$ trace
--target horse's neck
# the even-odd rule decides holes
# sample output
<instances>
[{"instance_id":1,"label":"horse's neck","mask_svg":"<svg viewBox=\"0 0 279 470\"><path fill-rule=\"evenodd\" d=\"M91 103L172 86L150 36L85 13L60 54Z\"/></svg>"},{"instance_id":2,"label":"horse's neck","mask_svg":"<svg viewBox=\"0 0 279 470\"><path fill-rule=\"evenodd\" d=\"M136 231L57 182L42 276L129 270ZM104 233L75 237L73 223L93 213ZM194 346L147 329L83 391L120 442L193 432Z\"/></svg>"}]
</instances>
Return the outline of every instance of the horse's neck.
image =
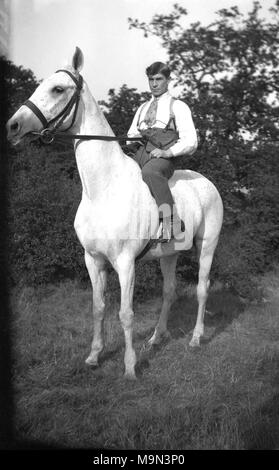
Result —
<instances>
[{"instance_id":1,"label":"horse's neck","mask_svg":"<svg viewBox=\"0 0 279 470\"><path fill-rule=\"evenodd\" d=\"M100 140L92 140L90 141L84 141L77 146L76 155L77 164L84 192L91 199L95 198L115 182L119 173L123 167L124 163L124 155L118 143ZM81 99L81 111L78 122L73 131L78 134L93 135L114 136L113 132L96 102L92 96L86 84L84 84L84 92Z\"/></svg>"}]
</instances>

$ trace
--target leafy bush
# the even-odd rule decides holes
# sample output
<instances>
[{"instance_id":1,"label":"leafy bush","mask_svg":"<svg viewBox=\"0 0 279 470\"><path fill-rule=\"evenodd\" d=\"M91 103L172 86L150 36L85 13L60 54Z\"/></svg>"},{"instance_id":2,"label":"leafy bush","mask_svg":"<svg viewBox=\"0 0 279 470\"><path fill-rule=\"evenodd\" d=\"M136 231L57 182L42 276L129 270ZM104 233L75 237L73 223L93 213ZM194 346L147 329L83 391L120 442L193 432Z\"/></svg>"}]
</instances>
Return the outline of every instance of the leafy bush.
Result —
<instances>
[{"instance_id":1,"label":"leafy bush","mask_svg":"<svg viewBox=\"0 0 279 470\"><path fill-rule=\"evenodd\" d=\"M11 166L9 182L9 205L8 209L9 223L9 262L11 279L16 283L20 282L33 284L47 282L63 277L84 276L84 269L83 253L74 231L73 224L75 214L80 198L80 185L77 175L70 179L63 165L59 164L49 148L25 147L20 154L14 154ZM71 158L70 152L65 158Z\"/></svg>"}]
</instances>

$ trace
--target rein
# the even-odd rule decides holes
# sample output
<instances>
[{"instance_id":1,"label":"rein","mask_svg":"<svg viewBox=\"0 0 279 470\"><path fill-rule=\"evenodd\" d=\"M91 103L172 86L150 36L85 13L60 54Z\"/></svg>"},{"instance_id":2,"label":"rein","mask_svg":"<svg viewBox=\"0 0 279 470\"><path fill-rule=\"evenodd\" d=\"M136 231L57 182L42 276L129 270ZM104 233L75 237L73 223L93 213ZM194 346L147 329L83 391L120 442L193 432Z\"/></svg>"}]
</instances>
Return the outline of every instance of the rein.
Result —
<instances>
[{"instance_id":1,"label":"rein","mask_svg":"<svg viewBox=\"0 0 279 470\"><path fill-rule=\"evenodd\" d=\"M82 141L89 140L119 141L140 141L141 137L129 137L125 135L117 137L115 136L90 135L70 134L65 134L75 123L81 92L83 85L83 78L80 74L77 79L70 71L63 69L60 69L55 72L63 72L69 75L76 85L76 89L70 100L59 114L55 117L48 121L38 107L30 100L25 101L23 104L26 106L36 115L43 125L43 129L39 132L33 131L28 134L33 135L40 139L45 144L51 144L56 137L65 139L78 139L76 146ZM71 111L73 107L75 107L71 124L61 132L57 132ZM50 127L53 123L53 127Z\"/></svg>"},{"instance_id":2,"label":"rein","mask_svg":"<svg viewBox=\"0 0 279 470\"><path fill-rule=\"evenodd\" d=\"M64 132L57 132L52 129L46 128L39 132L33 131L28 134L30 134L38 137L45 144L49 144L53 142L56 137L66 139L71 139L73 140L78 139L78 141L100 140L109 141L135 141L139 142L143 139L140 137L128 137L127 135L117 136L119 137L113 136L96 135L68 134L64 134Z\"/></svg>"}]
</instances>

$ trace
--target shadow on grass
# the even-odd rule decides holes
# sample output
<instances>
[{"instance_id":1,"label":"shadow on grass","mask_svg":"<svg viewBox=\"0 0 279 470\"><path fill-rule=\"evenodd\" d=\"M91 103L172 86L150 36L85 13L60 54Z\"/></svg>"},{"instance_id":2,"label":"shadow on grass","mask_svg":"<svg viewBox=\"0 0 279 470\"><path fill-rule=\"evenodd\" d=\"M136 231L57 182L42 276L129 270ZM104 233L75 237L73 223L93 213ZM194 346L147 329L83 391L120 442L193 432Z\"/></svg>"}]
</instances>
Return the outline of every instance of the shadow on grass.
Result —
<instances>
[{"instance_id":1,"label":"shadow on grass","mask_svg":"<svg viewBox=\"0 0 279 470\"><path fill-rule=\"evenodd\" d=\"M134 343L139 345L140 349L137 366L139 375L149 366L149 361L158 354L166 347L166 343L172 338L177 339L184 337L192 332L196 322L198 306L196 298L192 297L182 296L177 299L172 306L168 323L168 329L170 333L170 338L167 338L159 344L148 349L147 344L154 331L155 326L160 314L160 308L155 309L157 318L152 326L149 325L145 330L134 334ZM245 307L236 294L225 290L215 292L210 292L207 303L207 307L211 314L205 316L205 325L208 332L202 340L202 344L208 344L216 337L222 333L240 314ZM100 367L107 361L112 360L118 355L123 353L125 345L123 337L123 341L114 344L100 354L99 363Z\"/></svg>"},{"instance_id":2,"label":"shadow on grass","mask_svg":"<svg viewBox=\"0 0 279 470\"><path fill-rule=\"evenodd\" d=\"M208 344L216 337L222 333L240 314L244 310L244 306L238 296L230 291L225 290L221 290L217 292L210 292L207 303L207 310L211 313L205 315L205 328L210 328L210 334L205 336L202 340L203 344ZM197 317L198 305L196 298L184 296L178 299L173 305L172 307L168 324L168 328L173 338L180 338L190 333L193 329L195 325Z\"/></svg>"},{"instance_id":3,"label":"shadow on grass","mask_svg":"<svg viewBox=\"0 0 279 470\"><path fill-rule=\"evenodd\" d=\"M123 344L120 344L115 347L116 348L105 350L101 353L100 354L98 361L98 367L101 367L105 362L115 358L116 355L123 351L124 347L124 341ZM93 366L92 369L94 369Z\"/></svg>"}]
</instances>

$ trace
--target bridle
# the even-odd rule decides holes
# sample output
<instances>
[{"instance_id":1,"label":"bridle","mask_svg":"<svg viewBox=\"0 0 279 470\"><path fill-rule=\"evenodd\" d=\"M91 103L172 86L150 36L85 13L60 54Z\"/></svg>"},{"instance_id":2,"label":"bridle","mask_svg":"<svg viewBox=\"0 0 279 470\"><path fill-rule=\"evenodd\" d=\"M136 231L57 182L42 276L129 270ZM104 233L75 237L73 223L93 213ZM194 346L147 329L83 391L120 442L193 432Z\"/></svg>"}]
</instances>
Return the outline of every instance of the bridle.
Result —
<instances>
[{"instance_id":1,"label":"bridle","mask_svg":"<svg viewBox=\"0 0 279 470\"><path fill-rule=\"evenodd\" d=\"M34 135L41 138L44 143L49 143L53 142L55 134L57 134L57 131L61 126L74 107L74 111L71 123L66 129L63 129L63 132L65 132L72 128L75 122L80 99L80 96L83 85L83 78L80 74L77 79L71 72L65 69L60 69L55 72L63 72L69 75L74 82L76 86L76 88L72 96L69 101L59 114L50 120L48 121L38 107L30 100L25 101L24 104L26 106L36 115L41 122L43 126L43 130L39 132L30 132Z\"/></svg>"},{"instance_id":2,"label":"bridle","mask_svg":"<svg viewBox=\"0 0 279 470\"><path fill-rule=\"evenodd\" d=\"M54 73L63 72L69 75L76 85L76 88L70 100L58 115L48 121L39 108L30 100L26 100L23 104L29 108L38 118L44 127L40 132L32 131L29 134L41 139L43 143L48 144L52 143L56 136L61 138L78 139L75 148L81 141L88 140L124 141L136 141L138 142L142 140L140 137L129 137L125 135L117 137L113 136L91 135L80 135L66 134L66 131L72 128L75 122L80 99L81 92L83 85L83 77L79 74L77 79L71 72L65 69L59 69ZM74 110L72 120L69 126L61 132L58 132L58 130L74 107Z\"/></svg>"}]
</instances>

